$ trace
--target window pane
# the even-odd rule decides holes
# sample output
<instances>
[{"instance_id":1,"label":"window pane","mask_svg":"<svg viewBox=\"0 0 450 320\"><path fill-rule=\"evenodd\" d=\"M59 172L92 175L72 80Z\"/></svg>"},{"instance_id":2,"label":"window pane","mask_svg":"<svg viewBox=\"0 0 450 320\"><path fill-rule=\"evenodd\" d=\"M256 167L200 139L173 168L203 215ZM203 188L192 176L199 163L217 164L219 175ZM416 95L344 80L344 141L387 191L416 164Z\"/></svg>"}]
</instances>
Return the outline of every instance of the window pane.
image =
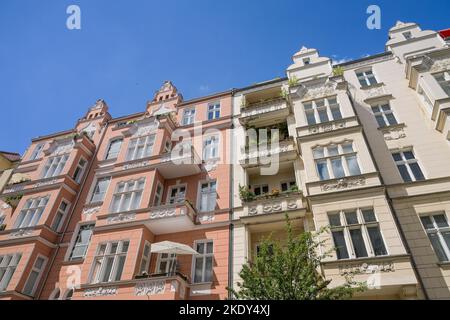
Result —
<instances>
[{"instance_id":1,"label":"window pane","mask_svg":"<svg viewBox=\"0 0 450 320\"><path fill-rule=\"evenodd\" d=\"M317 168L319 175L320 179L322 180L326 180L330 178L327 166L327 161L318 161L317 164Z\"/></svg>"},{"instance_id":2,"label":"window pane","mask_svg":"<svg viewBox=\"0 0 450 320\"><path fill-rule=\"evenodd\" d=\"M378 124L379 127L385 127L386 125L385 121L382 115L376 115L376 120Z\"/></svg>"},{"instance_id":3,"label":"window pane","mask_svg":"<svg viewBox=\"0 0 450 320\"><path fill-rule=\"evenodd\" d=\"M314 111L312 110L308 111L306 111L306 113L307 121L308 125L312 125L316 124L315 116L314 115Z\"/></svg>"},{"instance_id":4,"label":"window pane","mask_svg":"<svg viewBox=\"0 0 450 320\"><path fill-rule=\"evenodd\" d=\"M366 210L362 210L362 215L363 213L364 220L366 223L369 222L375 222L376 220L376 218L373 209L364 209Z\"/></svg>"},{"instance_id":5,"label":"window pane","mask_svg":"<svg viewBox=\"0 0 450 320\"><path fill-rule=\"evenodd\" d=\"M112 281L118 281L122 278L121 277L123 270L125 262L126 256L121 256L118 258L117 267L113 280L112 278Z\"/></svg>"},{"instance_id":6,"label":"window pane","mask_svg":"<svg viewBox=\"0 0 450 320\"><path fill-rule=\"evenodd\" d=\"M355 252L356 257L367 257L367 253L362 235L361 230L359 229L352 229L351 231L350 229L350 234Z\"/></svg>"},{"instance_id":7,"label":"window pane","mask_svg":"<svg viewBox=\"0 0 450 320\"><path fill-rule=\"evenodd\" d=\"M397 124L397 120L396 119L392 113L388 113L387 112L386 117L388 121L389 125L393 125Z\"/></svg>"},{"instance_id":8,"label":"window pane","mask_svg":"<svg viewBox=\"0 0 450 320\"><path fill-rule=\"evenodd\" d=\"M349 170L349 174L352 175L357 175L361 174L356 155L352 155L354 156L346 156L347 164Z\"/></svg>"},{"instance_id":9,"label":"window pane","mask_svg":"<svg viewBox=\"0 0 450 320\"><path fill-rule=\"evenodd\" d=\"M387 253L381 234L379 227L378 226L376 227L369 227L367 228L369 235L370 240L374 251L374 254L377 256L382 255L386 255Z\"/></svg>"},{"instance_id":10,"label":"window pane","mask_svg":"<svg viewBox=\"0 0 450 320\"><path fill-rule=\"evenodd\" d=\"M397 166L402 177L405 182L409 182L412 181L412 180L407 169L405 165L401 164L403 165L397 165Z\"/></svg>"},{"instance_id":11,"label":"window pane","mask_svg":"<svg viewBox=\"0 0 450 320\"><path fill-rule=\"evenodd\" d=\"M342 119L342 114L341 114L339 106L332 106L331 109L332 115L334 120L337 120Z\"/></svg>"},{"instance_id":12,"label":"window pane","mask_svg":"<svg viewBox=\"0 0 450 320\"><path fill-rule=\"evenodd\" d=\"M335 159L332 159L331 162L332 168L334 175L335 178L340 178L345 176L345 173L343 168L341 159L339 158Z\"/></svg>"},{"instance_id":13,"label":"window pane","mask_svg":"<svg viewBox=\"0 0 450 320\"><path fill-rule=\"evenodd\" d=\"M328 156L334 156L339 154L338 150L338 146L334 145L332 146L327 147Z\"/></svg>"},{"instance_id":14,"label":"window pane","mask_svg":"<svg viewBox=\"0 0 450 320\"><path fill-rule=\"evenodd\" d=\"M322 148L316 148L314 149L313 150L313 155L315 159L319 158L323 158L324 156L324 149Z\"/></svg>"},{"instance_id":15,"label":"window pane","mask_svg":"<svg viewBox=\"0 0 450 320\"><path fill-rule=\"evenodd\" d=\"M436 233L429 233L428 235L433 247L435 252L438 257L439 261L448 261L448 258Z\"/></svg>"},{"instance_id":16,"label":"window pane","mask_svg":"<svg viewBox=\"0 0 450 320\"><path fill-rule=\"evenodd\" d=\"M113 264L114 260L114 257L107 257L106 260L106 264L104 268L104 271L103 276L101 280L101 282L108 282L109 280L112 269Z\"/></svg>"},{"instance_id":17,"label":"window pane","mask_svg":"<svg viewBox=\"0 0 450 320\"><path fill-rule=\"evenodd\" d=\"M205 274L204 281L207 282L208 282L212 281L213 269L213 257L209 256L211 257L206 257Z\"/></svg>"},{"instance_id":18,"label":"window pane","mask_svg":"<svg viewBox=\"0 0 450 320\"><path fill-rule=\"evenodd\" d=\"M345 216L347 224L350 225L354 224L358 224L357 212L345 212Z\"/></svg>"},{"instance_id":19,"label":"window pane","mask_svg":"<svg viewBox=\"0 0 450 320\"><path fill-rule=\"evenodd\" d=\"M194 277L194 281L195 283L202 282L202 275L203 261L203 257L199 257L195 258L195 266Z\"/></svg>"},{"instance_id":20,"label":"window pane","mask_svg":"<svg viewBox=\"0 0 450 320\"><path fill-rule=\"evenodd\" d=\"M424 180L425 178L422 172L418 163L410 163L410 166L411 170L413 173L416 180Z\"/></svg>"},{"instance_id":21,"label":"window pane","mask_svg":"<svg viewBox=\"0 0 450 320\"><path fill-rule=\"evenodd\" d=\"M339 259L345 259L349 258L344 236L343 231L333 231L332 234L338 260Z\"/></svg>"},{"instance_id":22,"label":"window pane","mask_svg":"<svg viewBox=\"0 0 450 320\"><path fill-rule=\"evenodd\" d=\"M406 160L410 160L415 159L415 157L413 153L414 152L408 151L407 151L403 152L403 153Z\"/></svg>"},{"instance_id":23,"label":"window pane","mask_svg":"<svg viewBox=\"0 0 450 320\"><path fill-rule=\"evenodd\" d=\"M318 110L319 117L321 122L328 122L329 120L327 112L325 108L322 108Z\"/></svg>"},{"instance_id":24,"label":"window pane","mask_svg":"<svg viewBox=\"0 0 450 320\"><path fill-rule=\"evenodd\" d=\"M28 295L31 295L35 284L39 274L37 271L32 271L26 284L24 289L24 293Z\"/></svg>"},{"instance_id":25,"label":"window pane","mask_svg":"<svg viewBox=\"0 0 450 320\"><path fill-rule=\"evenodd\" d=\"M446 219L444 215L442 214L440 215L434 215L433 217L437 226L440 228L444 227L448 227L448 224Z\"/></svg>"},{"instance_id":26,"label":"window pane","mask_svg":"<svg viewBox=\"0 0 450 320\"><path fill-rule=\"evenodd\" d=\"M331 226L341 226L340 218L340 214L338 213L336 214L330 214L328 215L329 221Z\"/></svg>"},{"instance_id":27,"label":"window pane","mask_svg":"<svg viewBox=\"0 0 450 320\"><path fill-rule=\"evenodd\" d=\"M402 157L401 157L400 153L394 153L392 154L394 161L402 161Z\"/></svg>"},{"instance_id":28,"label":"window pane","mask_svg":"<svg viewBox=\"0 0 450 320\"><path fill-rule=\"evenodd\" d=\"M434 227L433 223L431 219L432 218L428 216L424 216L420 218L425 229L434 229Z\"/></svg>"},{"instance_id":29,"label":"window pane","mask_svg":"<svg viewBox=\"0 0 450 320\"><path fill-rule=\"evenodd\" d=\"M343 153L352 153L353 151L353 145L350 143L346 144L344 144L342 145Z\"/></svg>"}]
</instances>

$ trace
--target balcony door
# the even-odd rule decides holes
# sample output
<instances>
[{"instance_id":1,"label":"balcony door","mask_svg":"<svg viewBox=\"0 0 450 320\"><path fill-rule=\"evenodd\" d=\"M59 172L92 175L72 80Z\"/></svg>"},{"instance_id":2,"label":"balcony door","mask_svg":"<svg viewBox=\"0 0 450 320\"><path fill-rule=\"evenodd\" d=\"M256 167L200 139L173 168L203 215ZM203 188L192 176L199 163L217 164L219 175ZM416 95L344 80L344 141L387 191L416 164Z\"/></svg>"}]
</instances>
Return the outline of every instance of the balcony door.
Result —
<instances>
[{"instance_id":1,"label":"balcony door","mask_svg":"<svg viewBox=\"0 0 450 320\"><path fill-rule=\"evenodd\" d=\"M168 201L167 199L168 204L176 204L183 203L185 200L186 190L186 186L184 185L176 185L178 186L174 186L170 187L170 191L168 195Z\"/></svg>"}]
</instances>

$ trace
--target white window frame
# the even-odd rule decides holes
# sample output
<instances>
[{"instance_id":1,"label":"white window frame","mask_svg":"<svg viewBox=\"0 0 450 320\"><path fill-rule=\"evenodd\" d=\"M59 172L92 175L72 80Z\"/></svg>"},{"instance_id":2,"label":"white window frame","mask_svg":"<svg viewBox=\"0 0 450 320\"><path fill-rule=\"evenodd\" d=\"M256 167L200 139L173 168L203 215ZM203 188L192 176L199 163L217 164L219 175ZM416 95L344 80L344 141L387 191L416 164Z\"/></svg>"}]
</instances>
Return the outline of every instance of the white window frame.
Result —
<instances>
[{"instance_id":1,"label":"white window frame","mask_svg":"<svg viewBox=\"0 0 450 320\"><path fill-rule=\"evenodd\" d=\"M31 271L30 270L26 283L25 281L24 290L24 294L31 296L34 296L40 281L48 262L48 258L47 257L40 254L38 254L33 264ZM37 272L38 274L34 284L30 293L26 293L25 290L28 284L28 280L29 282L32 272ZM36 266L38 259L43 259L43 262L41 267L39 270Z\"/></svg>"},{"instance_id":2,"label":"white window frame","mask_svg":"<svg viewBox=\"0 0 450 320\"><path fill-rule=\"evenodd\" d=\"M199 212L214 212L217 205L218 192L217 194L218 183L216 179L210 179L208 180L199 181L198 188L198 193L197 191L198 196L197 198L198 208ZM213 195L214 194L215 194L214 199L214 208L211 210L203 210L201 203L202 203L202 185L204 184L208 184L208 191L207 193L208 197ZM210 184L215 182L215 191L213 192L212 193ZM208 203L212 200L208 198Z\"/></svg>"},{"instance_id":3,"label":"white window frame","mask_svg":"<svg viewBox=\"0 0 450 320\"><path fill-rule=\"evenodd\" d=\"M73 180L79 184L80 184L86 172L86 170L88 166L88 162L84 157L80 157L80 158L76 167L75 172L74 170ZM85 161L84 166L80 165L81 160L82 161ZM77 172L78 169L78 176L76 176Z\"/></svg>"},{"instance_id":4,"label":"white window frame","mask_svg":"<svg viewBox=\"0 0 450 320\"><path fill-rule=\"evenodd\" d=\"M339 179L343 177L335 177L332 166L332 160L337 159L341 159L342 166L344 173L344 177L349 177L351 176L349 167L347 161L347 157L352 156L356 156L356 161L361 175L362 173L362 169L357 152L354 147L354 141L345 141L347 142L335 143L329 144L325 146L317 146L312 149L315 166L316 173L318 178L322 181L318 168L317 163L319 162L326 161L329 178L323 180ZM328 155L328 148L333 146L337 146L338 150L338 155ZM318 158L314 157L314 149L323 149L324 156ZM344 145L351 145L353 152L346 152L342 149Z\"/></svg>"},{"instance_id":5,"label":"white window frame","mask_svg":"<svg viewBox=\"0 0 450 320\"><path fill-rule=\"evenodd\" d=\"M140 209L144 192L146 185L146 180L143 176L142 178L125 181L121 181L116 184L116 188L112 198L109 210L110 213L115 213L126 212ZM127 194L131 194L129 202L128 208L124 207L124 204ZM114 211L115 198L120 197L117 211ZM132 207L132 206L136 198L140 192L139 199L136 209ZM119 192L119 186L123 184L124 186L124 190ZM132 189L128 189L129 183L133 183ZM138 189L138 187L142 182L142 189Z\"/></svg>"},{"instance_id":6,"label":"white window frame","mask_svg":"<svg viewBox=\"0 0 450 320\"><path fill-rule=\"evenodd\" d=\"M108 144L108 147L105 154L104 160L110 160L117 159L120 153L124 139L121 137L115 137L110 140ZM120 144L118 152L117 150L117 155L113 157L109 157L110 155L111 148L113 144L113 143L117 142L120 141Z\"/></svg>"},{"instance_id":7,"label":"white window frame","mask_svg":"<svg viewBox=\"0 0 450 320\"><path fill-rule=\"evenodd\" d=\"M212 277L211 282L213 281L214 273L214 240L212 239L203 239L201 240L195 240L194 243L194 250L198 251L197 250L197 245L201 243L203 243L205 249L203 254L197 254L192 256L192 265L191 267L192 271L192 275L191 280L193 284L210 283L205 281L206 269L206 258L208 257L212 257L212 271L211 269ZM202 265L202 281L198 282L195 281L196 257L197 259L198 257L202 257L203 258ZM205 253L206 252L207 244L211 242L212 244L212 253Z\"/></svg>"},{"instance_id":8,"label":"white window frame","mask_svg":"<svg viewBox=\"0 0 450 320\"><path fill-rule=\"evenodd\" d=\"M266 195L270 193L270 188L269 184L265 183L261 184L257 184L251 185L252 192L257 196L262 196ZM256 195L256 189L260 188L260 194L258 195ZM263 191L263 187L266 187L267 185L267 193L264 193Z\"/></svg>"},{"instance_id":9,"label":"white window frame","mask_svg":"<svg viewBox=\"0 0 450 320\"><path fill-rule=\"evenodd\" d=\"M398 167L400 165L405 165L406 168L412 182L417 181L422 181L426 180L426 176L424 171L417 158L417 156L413 149L414 148L403 148L405 149L400 149L390 150L392 155L396 153L400 154L402 160L395 160L393 157L393 160L401 177L403 181L404 180ZM418 166L424 178L425 179L421 179L417 180L415 176L413 171L410 166L411 163L416 163ZM403 154L406 152L410 152L414 155L414 159L406 159L405 155Z\"/></svg>"},{"instance_id":10,"label":"white window frame","mask_svg":"<svg viewBox=\"0 0 450 320\"><path fill-rule=\"evenodd\" d=\"M22 253L12 253L10 254L6 254L0 255L0 270L4 269L5 270L0 278L0 292L6 291L15 272L20 262L22 257ZM6 258L4 257L8 257L11 256L9 260L8 264L6 264ZM7 281L5 280L8 279Z\"/></svg>"},{"instance_id":11,"label":"white window frame","mask_svg":"<svg viewBox=\"0 0 450 320\"><path fill-rule=\"evenodd\" d=\"M327 219L331 215L339 214L340 226L330 226L331 241L334 247L338 246L334 241L332 234L333 231L343 231L346 248L349 257L340 259L337 256L337 252L335 252L336 258L338 260L344 260L361 258L380 257L389 256L389 250L375 210L371 207L364 207L362 208L341 210L327 213ZM374 249L367 229L371 227L378 227L386 254L382 255L375 255ZM350 232L353 229L360 229L362 234L363 242L367 255L366 257L356 257L356 254ZM350 212L355 212L358 220L358 224L349 224L347 223L345 214ZM363 210L372 210L375 217L375 221L365 222L363 214Z\"/></svg>"},{"instance_id":12,"label":"white window frame","mask_svg":"<svg viewBox=\"0 0 450 320\"><path fill-rule=\"evenodd\" d=\"M177 258L176 254L165 254L168 256L163 258L162 253L159 253L157 256L157 261L155 271L158 274L167 274L171 272L170 267L174 264L172 263L176 263L177 259ZM165 269L167 270L161 270L161 264L162 262L166 262L166 266Z\"/></svg>"},{"instance_id":13,"label":"white window frame","mask_svg":"<svg viewBox=\"0 0 450 320\"><path fill-rule=\"evenodd\" d=\"M154 207L159 206L161 205L163 200L164 188L163 184L159 181L158 180L156 185L155 192L155 193L153 201L153 205ZM158 187L161 187L159 194L158 192Z\"/></svg>"},{"instance_id":14,"label":"white window frame","mask_svg":"<svg viewBox=\"0 0 450 320\"><path fill-rule=\"evenodd\" d=\"M210 103L207 106L207 120L210 121L215 120L220 118L221 114L221 104L219 100L218 102ZM210 114L212 114L212 118L210 118ZM218 112L218 116L217 114Z\"/></svg>"},{"instance_id":15,"label":"white window frame","mask_svg":"<svg viewBox=\"0 0 450 320\"><path fill-rule=\"evenodd\" d=\"M432 74L433 76L433 77L444 92L449 96L450 96L450 70L445 70L443 71L437 72ZM443 81L439 81L436 77L440 75L441 75L445 78L444 79Z\"/></svg>"},{"instance_id":16,"label":"white window frame","mask_svg":"<svg viewBox=\"0 0 450 320\"><path fill-rule=\"evenodd\" d=\"M366 68L368 69L357 70L356 69L355 74L359 83L361 86L361 87L365 88L373 86L379 84L378 79L373 69L371 68ZM371 84L369 80L370 76L369 77L369 72L372 74L373 78L375 81L375 83ZM364 80L365 84L360 83Z\"/></svg>"},{"instance_id":17,"label":"white window frame","mask_svg":"<svg viewBox=\"0 0 450 320\"><path fill-rule=\"evenodd\" d=\"M41 177L42 179L54 177L59 176L61 175L67 163L69 158L69 154L63 154L61 155L55 156L48 159L47 162L42 171ZM49 169L54 168L53 172Z\"/></svg>"},{"instance_id":18,"label":"white window frame","mask_svg":"<svg viewBox=\"0 0 450 320\"><path fill-rule=\"evenodd\" d=\"M186 200L187 190L187 184L185 183L181 183L183 184L178 184L170 186L169 187L166 199L166 204L171 204L170 201L171 201L171 194L173 189L178 189L178 190L183 187L185 188L184 195L184 199L183 197L182 201L175 201L178 199L182 199L177 197L174 198L174 202L172 204L181 204Z\"/></svg>"},{"instance_id":19,"label":"white window frame","mask_svg":"<svg viewBox=\"0 0 450 320\"><path fill-rule=\"evenodd\" d=\"M122 277L126 264L128 254L130 246L130 239L122 239L124 240L119 240L99 243L97 247L96 252L92 266L91 265L90 279L89 283L94 284L107 283L115 281L120 281ZM106 264L105 262L108 257L113 257L113 262L108 280L103 282L99 280L104 277L106 269ZM117 270L119 258L125 256L124 267L119 277L119 280L113 280L117 275L118 270ZM118 244L116 253L112 254L108 253L114 243ZM96 270L96 263L99 258L101 260L99 269L97 274L94 274ZM128 243L127 252L122 252L123 247L124 243ZM102 245L105 245L105 252L102 254L100 254L100 249Z\"/></svg>"},{"instance_id":20,"label":"white window frame","mask_svg":"<svg viewBox=\"0 0 450 320\"><path fill-rule=\"evenodd\" d=\"M96 177L95 181L96 182L92 184L92 188L88 197L89 201L88 203L101 203L103 202L111 184L112 177L110 176L107 176L103 177ZM108 180L106 189L101 198L101 199L94 201L94 197L96 194L96 192L95 191L98 185L101 180Z\"/></svg>"},{"instance_id":21,"label":"white window frame","mask_svg":"<svg viewBox=\"0 0 450 320\"><path fill-rule=\"evenodd\" d=\"M434 106L431 100L428 95L425 91L422 86L419 85L417 91L420 97L420 98L426 107L427 112L430 114L433 112Z\"/></svg>"},{"instance_id":22,"label":"white window frame","mask_svg":"<svg viewBox=\"0 0 450 320\"><path fill-rule=\"evenodd\" d=\"M30 156L29 160L32 161L36 160L41 158L42 151L45 145L45 143L38 143L33 150L32 154Z\"/></svg>"},{"instance_id":23,"label":"white window frame","mask_svg":"<svg viewBox=\"0 0 450 320\"><path fill-rule=\"evenodd\" d=\"M421 214L419 218L425 217L429 217L433 225L433 229L426 229L422 221L421 222L423 228L429 238L429 234L436 234L441 246L444 251L445 255L447 256L447 260L440 260L438 255L432 243L430 238L430 244L435 252L436 256L440 262L450 262L450 249L442 235L443 232L450 232L450 228L449 221L447 214L443 211L440 212L435 212L427 214ZM439 227L436 222L434 217L439 215L443 215L445 219L448 226L446 227Z\"/></svg>"},{"instance_id":24,"label":"white window frame","mask_svg":"<svg viewBox=\"0 0 450 320\"><path fill-rule=\"evenodd\" d=\"M148 135L138 137L130 139L128 145L127 152L126 161L132 161L141 159L149 157L153 155L154 147L156 139L156 134L153 133ZM141 146L142 148L142 155L138 157L137 153ZM135 142L134 148L131 146ZM147 149L149 151L146 153Z\"/></svg>"},{"instance_id":25,"label":"white window frame","mask_svg":"<svg viewBox=\"0 0 450 320\"><path fill-rule=\"evenodd\" d=\"M192 108L186 108L183 110L182 123L183 126L191 125L191 124L195 123L195 119L196 111L195 107L190 107Z\"/></svg>"},{"instance_id":26,"label":"white window frame","mask_svg":"<svg viewBox=\"0 0 450 320\"><path fill-rule=\"evenodd\" d=\"M217 133L217 135L210 135L205 137L203 141L203 160L205 161L218 159L220 157L219 153L220 147L219 149L220 143L220 137Z\"/></svg>"},{"instance_id":27,"label":"white window frame","mask_svg":"<svg viewBox=\"0 0 450 320\"><path fill-rule=\"evenodd\" d=\"M150 264L151 256L151 243L146 240L145 240L143 248L141 261L139 269L139 274L148 273L149 268ZM145 252L146 248L148 248L148 254L146 257Z\"/></svg>"},{"instance_id":28,"label":"white window frame","mask_svg":"<svg viewBox=\"0 0 450 320\"><path fill-rule=\"evenodd\" d=\"M371 110L376 120L378 127L383 128L396 125L400 123L399 122L393 110L390 102L388 101L381 101L383 102L379 102L372 104L371 105ZM392 115L395 121L395 123L391 124L389 119L387 116L388 114ZM383 120L383 125L380 125L380 124L377 119L377 116L381 116ZM389 110L385 110L382 108L386 106L390 109ZM374 108L378 108L379 111L375 111Z\"/></svg>"},{"instance_id":29,"label":"white window frame","mask_svg":"<svg viewBox=\"0 0 450 320\"><path fill-rule=\"evenodd\" d=\"M341 108L338 100L337 96L331 96L313 100L311 100L302 102L305 116L306 123L310 126L328 122L335 121L343 119ZM320 111L325 111L327 115L328 120L323 122L320 118ZM335 119L332 110L334 108L338 108L340 117ZM308 118L308 114L312 114L314 118L314 123L310 124ZM334 100L337 102L331 105L330 100ZM316 103L323 101L323 105L320 106Z\"/></svg>"},{"instance_id":30,"label":"white window frame","mask_svg":"<svg viewBox=\"0 0 450 320\"><path fill-rule=\"evenodd\" d=\"M51 225L53 231L54 230L56 232L60 232L61 229L64 224L64 222L69 211L71 206L71 203L64 198L61 201ZM58 224L59 225L55 226L54 225L58 216L59 213L61 215L61 219ZM66 203L66 207L64 211L61 210L61 207L62 203Z\"/></svg>"},{"instance_id":31,"label":"white window frame","mask_svg":"<svg viewBox=\"0 0 450 320\"><path fill-rule=\"evenodd\" d=\"M33 227L39 224L39 222L44 214L50 199L50 196L45 196L27 199L27 200L17 216L14 225L14 229L20 229L24 228ZM21 217L23 212L25 212L21 222L18 217ZM41 200L45 200L45 204L40 206ZM27 206L29 202L31 205ZM26 224L23 223L28 220ZM28 217L31 216L31 218ZM20 225L19 222L20 221Z\"/></svg>"},{"instance_id":32,"label":"white window frame","mask_svg":"<svg viewBox=\"0 0 450 320\"><path fill-rule=\"evenodd\" d=\"M66 254L65 261L73 261L80 260L84 259L90 247L94 229L95 227L95 223L91 222L86 222L82 223L79 223L76 227L75 232L73 233L71 241ZM85 226L90 226L88 225L92 225L92 230L91 235L90 237L84 253L83 256L79 257L80 256L74 257L72 255L74 250L77 245L77 241L81 228Z\"/></svg>"}]
</instances>

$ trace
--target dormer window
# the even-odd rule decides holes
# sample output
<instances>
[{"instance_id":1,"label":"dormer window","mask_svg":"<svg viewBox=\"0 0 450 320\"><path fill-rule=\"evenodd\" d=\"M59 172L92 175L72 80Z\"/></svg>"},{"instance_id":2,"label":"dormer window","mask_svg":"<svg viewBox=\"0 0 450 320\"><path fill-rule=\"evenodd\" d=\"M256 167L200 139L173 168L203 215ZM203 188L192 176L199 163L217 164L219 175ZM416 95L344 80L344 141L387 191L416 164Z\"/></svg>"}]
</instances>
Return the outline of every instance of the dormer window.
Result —
<instances>
[{"instance_id":1,"label":"dormer window","mask_svg":"<svg viewBox=\"0 0 450 320\"><path fill-rule=\"evenodd\" d=\"M410 31L402 33L405 39L408 40L412 38L412 35Z\"/></svg>"},{"instance_id":2,"label":"dormer window","mask_svg":"<svg viewBox=\"0 0 450 320\"><path fill-rule=\"evenodd\" d=\"M311 63L310 58L304 58L303 61L304 65L309 65Z\"/></svg>"}]
</instances>

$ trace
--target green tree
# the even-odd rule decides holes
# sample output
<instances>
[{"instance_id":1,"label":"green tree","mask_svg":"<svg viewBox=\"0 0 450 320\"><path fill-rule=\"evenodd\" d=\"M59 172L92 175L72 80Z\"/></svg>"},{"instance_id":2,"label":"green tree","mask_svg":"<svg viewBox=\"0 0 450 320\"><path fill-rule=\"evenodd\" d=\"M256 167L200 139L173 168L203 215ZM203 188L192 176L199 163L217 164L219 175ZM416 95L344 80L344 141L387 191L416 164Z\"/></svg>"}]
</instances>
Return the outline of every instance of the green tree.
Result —
<instances>
[{"instance_id":1,"label":"green tree","mask_svg":"<svg viewBox=\"0 0 450 320\"><path fill-rule=\"evenodd\" d=\"M238 283L238 290L228 289L235 298L247 300L328 300L349 299L356 292L365 290L366 286L364 283L356 283L348 276L344 284L333 288L329 287L331 280L326 280L320 271L320 265L323 258L329 256L329 252L320 255L318 248L323 243L317 240L319 235L328 230L322 229L317 233L303 232L297 236L294 236L291 224L286 214L287 243L283 245L276 241L272 241L271 236L263 240L259 247L258 255L252 261L246 263L240 273L242 282Z\"/></svg>"}]
</instances>

